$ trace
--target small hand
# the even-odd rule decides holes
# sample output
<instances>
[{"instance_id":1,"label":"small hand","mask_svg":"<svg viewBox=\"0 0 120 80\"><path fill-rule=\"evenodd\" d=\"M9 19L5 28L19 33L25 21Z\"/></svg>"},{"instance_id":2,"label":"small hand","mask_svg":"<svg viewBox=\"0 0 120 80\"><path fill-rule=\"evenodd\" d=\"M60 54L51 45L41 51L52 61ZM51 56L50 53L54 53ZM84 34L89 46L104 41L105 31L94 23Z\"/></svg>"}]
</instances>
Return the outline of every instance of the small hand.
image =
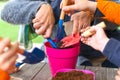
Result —
<instances>
[{"instance_id":1,"label":"small hand","mask_svg":"<svg viewBox=\"0 0 120 80\"><path fill-rule=\"evenodd\" d=\"M89 30L92 34L92 32L96 32L96 33L89 37L81 37L81 41L86 44L92 47L97 50L101 51L101 53L104 49L106 45L109 40L109 37L108 39L104 31L101 27L97 26L92 26L91 28L90 26ZM82 32L86 31L84 30L86 29L83 30L80 31ZM87 27L86 30L87 28L88 29Z\"/></svg>"},{"instance_id":2,"label":"small hand","mask_svg":"<svg viewBox=\"0 0 120 80\"><path fill-rule=\"evenodd\" d=\"M52 32L52 29L55 23L55 21L52 9L50 5L48 4L43 4L39 10L38 11L35 17L32 22L33 22L33 27L34 27L37 34L41 35L45 38L51 37L50 36Z\"/></svg>"},{"instance_id":3,"label":"small hand","mask_svg":"<svg viewBox=\"0 0 120 80\"><path fill-rule=\"evenodd\" d=\"M4 40L0 41L0 69L2 69L2 70L7 72L10 73L12 72L15 67L15 63L17 58L18 58L17 52L18 48L18 43L17 42L14 44L10 46L9 45L11 44L9 39L2 39ZM8 50L5 50L6 49Z\"/></svg>"},{"instance_id":4,"label":"small hand","mask_svg":"<svg viewBox=\"0 0 120 80\"><path fill-rule=\"evenodd\" d=\"M89 27L93 19L93 13L92 15L90 11L81 11L79 12L78 12L72 15L71 17L71 21L73 21L73 29L72 34L74 34L78 32L81 32L79 31L83 28L86 28L88 25Z\"/></svg>"}]
</instances>

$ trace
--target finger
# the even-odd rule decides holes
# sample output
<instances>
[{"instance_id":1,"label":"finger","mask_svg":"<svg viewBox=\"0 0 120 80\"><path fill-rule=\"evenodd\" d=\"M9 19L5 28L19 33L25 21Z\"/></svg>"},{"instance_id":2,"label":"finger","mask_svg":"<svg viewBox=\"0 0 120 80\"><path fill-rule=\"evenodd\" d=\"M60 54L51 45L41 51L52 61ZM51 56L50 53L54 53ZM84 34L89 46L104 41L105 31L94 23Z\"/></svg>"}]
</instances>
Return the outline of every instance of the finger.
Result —
<instances>
[{"instance_id":1,"label":"finger","mask_svg":"<svg viewBox=\"0 0 120 80\"><path fill-rule=\"evenodd\" d=\"M52 25L46 30L45 34L43 34L44 39L45 38L49 38L51 36L52 32L52 26L54 25Z\"/></svg>"},{"instance_id":2,"label":"finger","mask_svg":"<svg viewBox=\"0 0 120 80\"><path fill-rule=\"evenodd\" d=\"M37 23L34 23L33 26L35 29L39 29L40 28L42 24L41 25L38 21Z\"/></svg>"},{"instance_id":3,"label":"finger","mask_svg":"<svg viewBox=\"0 0 120 80\"><path fill-rule=\"evenodd\" d=\"M74 34L78 32L78 28L79 22L75 19L73 22L73 29L72 34Z\"/></svg>"},{"instance_id":4,"label":"finger","mask_svg":"<svg viewBox=\"0 0 120 80\"><path fill-rule=\"evenodd\" d=\"M96 28L94 25L92 28L91 26L88 30L92 33L94 34L96 31L95 27Z\"/></svg>"},{"instance_id":5,"label":"finger","mask_svg":"<svg viewBox=\"0 0 120 80\"><path fill-rule=\"evenodd\" d=\"M10 43L11 44L9 39L3 39L0 43L0 54L4 52L6 47L7 49L9 45L10 47Z\"/></svg>"},{"instance_id":6,"label":"finger","mask_svg":"<svg viewBox=\"0 0 120 80\"><path fill-rule=\"evenodd\" d=\"M12 56L9 60L9 62L12 64L10 65L15 65L16 61L18 57L18 55L16 55Z\"/></svg>"},{"instance_id":7,"label":"finger","mask_svg":"<svg viewBox=\"0 0 120 80\"><path fill-rule=\"evenodd\" d=\"M75 17L74 13L71 17L71 21L73 21Z\"/></svg>"},{"instance_id":8,"label":"finger","mask_svg":"<svg viewBox=\"0 0 120 80\"><path fill-rule=\"evenodd\" d=\"M8 71L6 71L10 74L12 74L20 70L19 69L19 68L15 66L13 66L13 68Z\"/></svg>"},{"instance_id":9,"label":"finger","mask_svg":"<svg viewBox=\"0 0 120 80\"><path fill-rule=\"evenodd\" d=\"M18 57L18 55L15 55L11 57L8 62L8 67L10 68L14 68L16 61Z\"/></svg>"},{"instance_id":10,"label":"finger","mask_svg":"<svg viewBox=\"0 0 120 80\"><path fill-rule=\"evenodd\" d=\"M76 5L71 5L69 6L65 6L63 7L63 11L67 12L65 11L71 11L78 10L78 9Z\"/></svg>"},{"instance_id":11,"label":"finger","mask_svg":"<svg viewBox=\"0 0 120 80\"><path fill-rule=\"evenodd\" d=\"M60 9L62 9L63 5L63 1L61 1L60 5Z\"/></svg>"},{"instance_id":12,"label":"finger","mask_svg":"<svg viewBox=\"0 0 120 80\"><path fill-rule=\"evenodd\" d=\"M40 34L44 34L47 29L48 25L47 22L43 24L42 24L40 28L35 30L37 34L42 35Z\"/></svg>"},{"instance_id":13,"label":"finger","mask_svg":"<svg viewBox=\"0 0 120 80\"><path fill-rule=\"evenodd\" d=\"M8 72L12 69L15 64L16 60L18 57L17 55L13 56L11 58L7 59L5 59L4 63L5 61L4 66L6 67L2 68L2 69L7 72Z\"/></svg>"},{"instance_id":14,"label":"finger","mask_svg":"<svg viewBox=\"0 0 120 80\"><path fill-rule=\"evenodd\" d=\"M66 12L67 15L70 16L72 15L72 12Z\"/></svg>"},{"instance_id":15,"label":"finger","mask_svg":"<svg viewBox=\"0 0 120 80\"><path fill-rule=\"evenodd\" d=\"M87 26L87 25L84 21L81 27L82 28L86 28Z\"/></svg>"},{"instance_id":16,"label":"finger","mask_svg":"<svg viewBox=\"0 0 120 80\"><path fill-rule=\"evenodd\" d=\"M32 21L32 23L34 23L39 22L39 18L34 18Z\"/></svg>"},{"instance_id":17,"label":"finger","mask_svg":"<svg viewBox=\"0 0 120 80\"><path fill-rule=\"evenodd\" d=\"M86 23L86 27L91 25L91 21L88 21L90 22Z\"/></svg>"},{"instance_id":18,"label":"finger","mask_svg":"<svg viewBox=\"0 0 120 80\"><path fill-rule=\"evenodd\" d=\"M87 43L87 38L81 37L81 40L83 43Z\"/></svg>"},{"instance_id":19,"label":"finger","mask_svg":"<svg viewBox=\"0 0 120 80\"><path fill-rule=\"evenodd\" d=\"M78 28L79 32L82 28L84 24L83 23L80 19L79 21Z\"/></svg>"},{"instance_id":20,"label":"finger","mask_svg":"<svg viewBox=\"0 0 120 80\"><path fill-rule=\"evenodd\" d=\"M43 20L39 20L39 21L33 24L33 26L35 29L39 29L41 26L41 24L42 26L45 22L44 18Z\"/></svg>"},{"instance_id":21,"label":"finger","mask_svg":"<svg viewBox=\"0 0 120 80\"><path fill-rule=\"evenodd\" d=\"M4 58L8 59L16 55L17 55L18 47L19 43L18 45L18 42L17 42L11 46L8 51L5 52L4 55L8 55Z\"/></svg>"},{"instance_id":22,"label":"finger","mask_svg":"<svg viewBox=\"0 0 120 80\"><path fill-rule=\"evenodd\" d=\"M82 33L87 30L91 28L89 27L87 27L80 30L81 34Z\"/></svg>"}]
</instances>

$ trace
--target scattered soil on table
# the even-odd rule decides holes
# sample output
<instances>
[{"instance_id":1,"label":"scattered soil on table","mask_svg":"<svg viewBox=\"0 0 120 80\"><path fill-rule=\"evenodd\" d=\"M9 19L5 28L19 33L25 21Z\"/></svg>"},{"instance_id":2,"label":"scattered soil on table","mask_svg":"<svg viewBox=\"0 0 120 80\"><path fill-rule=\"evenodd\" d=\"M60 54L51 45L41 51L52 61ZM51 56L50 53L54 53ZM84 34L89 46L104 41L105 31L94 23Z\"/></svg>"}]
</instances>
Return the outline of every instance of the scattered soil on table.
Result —
<instances>
[{"instance_id":1,"label":"scattered soil on table","mask_svg":"<svg viewBox=\"0 0 120 80\"><path fill-rule=\"evenodd\" d=\"M93 75L94 74L87 74L81 71L80 71L72 70L74 71L64 72L58 72L54 78L53 76L51 80L94 80Z\"/></svg>"}]
</instances>

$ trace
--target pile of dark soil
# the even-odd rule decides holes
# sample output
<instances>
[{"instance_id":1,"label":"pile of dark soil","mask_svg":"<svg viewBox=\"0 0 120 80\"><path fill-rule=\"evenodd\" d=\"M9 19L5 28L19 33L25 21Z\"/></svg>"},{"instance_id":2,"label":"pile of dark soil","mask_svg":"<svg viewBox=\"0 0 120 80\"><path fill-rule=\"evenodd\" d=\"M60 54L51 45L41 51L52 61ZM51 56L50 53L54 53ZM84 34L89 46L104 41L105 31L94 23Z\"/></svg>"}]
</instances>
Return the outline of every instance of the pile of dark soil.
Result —
<instances>
[{"instance_id":1,"label":"pile of dark soil","mask_svg":"<svg viewBox=\"0 0 120 80\"><path fill-rule=\"evenodd\" d=\"M52 78L52 80L94 80L93 75L94 74L85 74L84 72L80 71L72 70L74 71L64 72L58 72L55 77Z\"/></svg>"}]
</instances>

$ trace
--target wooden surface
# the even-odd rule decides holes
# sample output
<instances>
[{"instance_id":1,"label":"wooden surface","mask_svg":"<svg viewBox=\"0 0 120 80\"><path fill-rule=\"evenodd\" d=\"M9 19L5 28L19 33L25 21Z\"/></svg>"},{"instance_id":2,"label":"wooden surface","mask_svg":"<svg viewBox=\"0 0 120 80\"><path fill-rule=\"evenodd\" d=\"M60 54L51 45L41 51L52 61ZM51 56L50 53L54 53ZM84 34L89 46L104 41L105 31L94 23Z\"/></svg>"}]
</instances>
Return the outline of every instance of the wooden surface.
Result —
<instances>
[{"instance_id":1,"label":"wooden surface","mask_svg":"<svg viewBox=\"0 0 120 80\"><path fill-rule=\"evenodd\" d=\"M20 69L21 70L11 75L12 76L22 78L24 80L50 80L51 78L51 76L49 66L47 63L43 62L40 63L32 65L28 64L25 65ZM90 70L94 72L95 72L96 80L114 80L114 76L116 75L118 69L116 68L110 68L100 67L86 66L78 66L75 68L80 69L85 69Z\"/></svg>"}]
</instances>

